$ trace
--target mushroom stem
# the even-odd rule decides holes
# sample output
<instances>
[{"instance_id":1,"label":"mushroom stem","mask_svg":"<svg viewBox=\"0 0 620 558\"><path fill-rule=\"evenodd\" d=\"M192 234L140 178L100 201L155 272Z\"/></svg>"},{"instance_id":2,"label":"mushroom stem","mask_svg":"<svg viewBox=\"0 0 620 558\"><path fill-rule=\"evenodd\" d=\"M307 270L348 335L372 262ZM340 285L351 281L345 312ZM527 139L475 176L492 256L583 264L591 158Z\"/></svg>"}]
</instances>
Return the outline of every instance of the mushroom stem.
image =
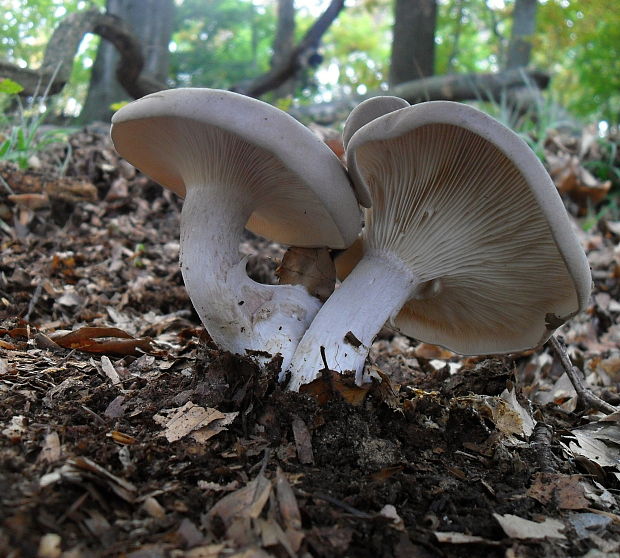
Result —
<instances>
[{"instance_id":1,"label":"mushroom stem","mask_svg":"<svg viewBox=\"0 0 620 558\"><path fill-rule=\"evenodd\" d=\"M387 320L396 315L406 301L413 296L418 288L423 286L415 275L394 255L369 252L364 256L351 273L327 300L304 335L295 352L289 369L291 376L288 388L296 392L300 386L315 379L323 365L321 346L325 349L326 361L330 369L341 372L354 370L357 383L361 383L364 363L373 339Z\"/></svg>"},{"instance_id":2,"label":"mushroom stem","mask_svg":"<svg viewBox=\"0 0 620 558\"><path fill-rule=\"evenodd\" d=\"M309 295L302 286L284 285L280 286L264 285L251 280L246 273L246 260L241 258L238 250L244 227L252 211L251 200L240 200L234 189L222 183L205 188L188 186L181 218L180 263L184 281L191 300L202 322L215 343L232 353L241 354L254 351L263 362L280 353L283 358L283 365L287 366L300 339L321 305L319 300Z\"/></svg>"}]
</instances>

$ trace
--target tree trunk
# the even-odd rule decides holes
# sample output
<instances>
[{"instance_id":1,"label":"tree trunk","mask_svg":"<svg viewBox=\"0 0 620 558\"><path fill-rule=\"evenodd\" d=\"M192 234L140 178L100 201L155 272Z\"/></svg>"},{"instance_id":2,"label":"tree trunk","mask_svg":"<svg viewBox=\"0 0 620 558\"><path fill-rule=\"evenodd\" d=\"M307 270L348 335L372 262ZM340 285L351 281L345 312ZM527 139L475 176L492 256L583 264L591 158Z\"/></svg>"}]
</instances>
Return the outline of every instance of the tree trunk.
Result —
<instances>
[{"instance_id":1,"label":"tree trunk","mask_svg":"<svg viewBox=\"0 0 620 558\"><path fill-rule=\"evenodd\" d=\"M505 68L509 69L521 67L525 67L529 64L532 45L532 39L534 34L536 22L537 0L516 0L513 13L512 31L507 53L507 58Z\"/></svg>"},{"instance_id":2,"label":"tree trunk","mask_svg":"<svg viewBox=\"0 0 620 558\"><path fill-rule=\"evenodd\" d=\"M291 55L294 48L295 28L296 28L295 17L295 9L294 0L278 0L277 15L277 25L276 34L273 43L273 54L271 62L271 68L281 67ZM274 99L286 97L294 93L296 81L295 76L292 76L278 87L273 93Z\"/></svg>"},{"instance_id":3,"label":"tree trunk","mask_svg":"<svg viewBox=\"0 0 620 558\"><path fill-rule=\"evenodd\" d=\"M434 63L435 45L434 40L437 15L437 0L395 0L393 34L392 49L389 82L391 86L433 75L434 71Z\"/></svg>"},{"instance_id":4,"label":"tree trunk","mask_svg":"<svg viewBox=\"0 0 620 558\"><path fill-rule=\"evenodd\" d=\"M169 58L168 46L172 32L174 9L173 0L107 0L107 13L118 16L130 26L134 34L141 41L144 58L143 74L156 81L165 83L167 78ZM116 71L119 55L115 46L107 41L101 41L93 68L87 97L80 118L81 122L90 122L96 120L108 121L112 115L111 104L133 97L116 80Z\"/></svg>"}]
</instances>

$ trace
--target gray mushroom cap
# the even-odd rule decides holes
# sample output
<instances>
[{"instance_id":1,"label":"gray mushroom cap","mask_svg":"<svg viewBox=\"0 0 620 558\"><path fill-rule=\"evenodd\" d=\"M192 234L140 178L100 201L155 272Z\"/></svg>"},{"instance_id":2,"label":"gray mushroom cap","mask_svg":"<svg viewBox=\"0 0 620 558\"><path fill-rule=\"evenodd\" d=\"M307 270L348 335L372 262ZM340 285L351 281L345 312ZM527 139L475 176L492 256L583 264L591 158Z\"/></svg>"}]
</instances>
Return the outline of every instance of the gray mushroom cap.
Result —
<instances>
[{"instance_id":1,"label":"gray mushroom cap","mask_svg":"<svg viewBox=\"0 0 620 558\"><path fill-rule=\"evenodd\" d=\"M230 181L231 187L239 188L239 199L256 198L255 207L246 225L253 232L282 243L300 246L325 246L343 248L351 244L359 232L361 224L359 210L353 189L340 162L325 144L300 123L284 112L266 103L231 92L211 89L187 88L157 92L126 105L113 116L111 134L115 147L122 156L156 181L183 197L188 180L195 184L203 174L211 181Z\"/></svg>"},{"instance_id":2,"label":"gray mushroom cap","mask_svg":"<svg viewBox=\"0 0 620 558\"><path fill-rule=\"evenodd\" d=\"M366 226L363 232L363 252L390 253L403 261L420 280L421 286L394 319L402 332L420 340L444 346L462 354L489 354L514 352L540 345L560 325L586 307L591 287L591 277L586 256L575 235L558 192L540 161L521 138L492 118L468 105L445 101L434 101L392 111L360 126L348 141L347 166L357 190L371 199L373 207L364 211Z\"/></svg>"}]
</instances>

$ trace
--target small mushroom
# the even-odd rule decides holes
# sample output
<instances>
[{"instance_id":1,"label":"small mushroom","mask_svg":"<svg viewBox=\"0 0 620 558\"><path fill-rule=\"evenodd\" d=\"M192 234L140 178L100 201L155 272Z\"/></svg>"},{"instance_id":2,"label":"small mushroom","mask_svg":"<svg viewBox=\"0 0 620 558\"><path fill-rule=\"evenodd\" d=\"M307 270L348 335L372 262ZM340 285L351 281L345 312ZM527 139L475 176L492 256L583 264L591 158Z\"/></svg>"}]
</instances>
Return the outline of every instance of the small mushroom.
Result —
<instances>
[{"instance_id":1,"label":"small mushroom","mask_svg":"<svg viewBox=\"0 0 620 558\"><path fill-rule=\"evenodd\" d=\"M118 152L147 175L184 198L181 220L180 262L186 288L197 312L210 335L218 345L234 353L258 352L266 356L280 353L287 364L297 343L321 305L320 301L307 293L302 286L258 284L246 275L246 260L241 258L238 250L244 227L277 242L299 246L344 248L352 243L361 228L360 213L352 187L340 162L320 139L286 113L263 102L230 92L210 89L176 89L155 93L126 105L113 116L111 136Z\"/></svg>"},{"instance_id":2,"label":"small mushroom","mask_svg":"<svg viewBox=\"0 0 620 558\"><path fill-rule=\"evenodd\" d=\"M290 390L312 380L323 366L321 346L329 368L340 371L354 370L359 383L370 343L388 318L405 334L465 354L494 354L520 351L542 344L556 328L585 307L592 284L586 256L574 233L561 199L543 166L521 138L492 118L467 105L440 100L394 110L391 100L381 112L380 99L373 99L370 112L383 115L371 120L365 115L366 102L356 107L348 121L361 122L348 141L346 153L349 170L360 199L370 199L373 207L364 211L365 223L361 238L337 264L347 277L322 308L297 347L292 361Z\"/></svg>"}]
</instances>

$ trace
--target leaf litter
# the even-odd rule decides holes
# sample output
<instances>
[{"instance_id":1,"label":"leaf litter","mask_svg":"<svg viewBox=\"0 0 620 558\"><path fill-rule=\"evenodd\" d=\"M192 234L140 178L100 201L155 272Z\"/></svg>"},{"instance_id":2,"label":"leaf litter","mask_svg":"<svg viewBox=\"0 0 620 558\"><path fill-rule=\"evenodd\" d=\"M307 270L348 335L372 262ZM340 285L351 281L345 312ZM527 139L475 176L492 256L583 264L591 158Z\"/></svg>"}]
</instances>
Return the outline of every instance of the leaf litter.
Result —
<instances>
[{"instance_id":1,"label":"leaf litter","mask_svg":"<svg viewBox=\"0 0 620 558\"><path fill-rule=\"evenodd\" d=\"M45 556L330 557L593 556L620 552L620 486L618 416L583 411L555 355L547 348L499 358L460 357L439 347L415 342L384 328L373 345L367 369L374 381L360 389L348 378L326 371L300 394L285 393L277 383L277 364L260 372L249 360L217 350L189 304L178 267L178 231L181 202L118 158L105 134L87 128L70 137L73 154L64 181L55 180L55 169L43 163L34 173L0 167L16 197L0 194L0 467L0 555ZM581 236L593 270L595 288L589 309L561 329L569 354L594 392L612 405L620 405L620 221L603 218ZM550 167L574 214L583 213L611 190L604 181L595 182L583 165L597 156L597 144L586 134L578 140L556 134L545 143ZM333 271L322 253L292 252L277 272L285 250L280 246L248 235L240 249L253 279L274 284L279 274L296 283L302 270L314 270L306 287L325 297L333 287ZM64 152L50 154L50 160L63 160Z\"/></svg>"}]
</instances>

